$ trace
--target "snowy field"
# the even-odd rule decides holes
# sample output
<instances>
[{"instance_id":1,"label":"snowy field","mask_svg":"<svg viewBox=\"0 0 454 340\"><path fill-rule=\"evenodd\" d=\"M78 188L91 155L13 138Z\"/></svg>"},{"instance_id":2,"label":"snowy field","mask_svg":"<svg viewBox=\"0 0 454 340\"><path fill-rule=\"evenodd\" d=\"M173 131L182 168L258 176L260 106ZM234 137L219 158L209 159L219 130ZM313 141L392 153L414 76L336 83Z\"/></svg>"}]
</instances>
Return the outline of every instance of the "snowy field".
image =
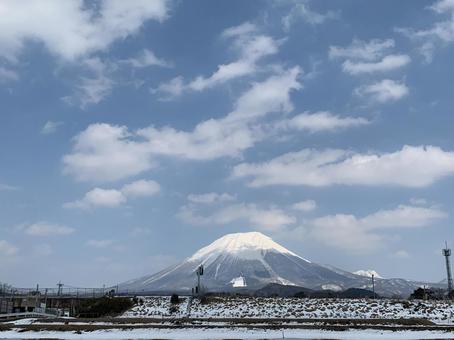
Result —
<instances>
[{"instance_id":1,"label":"snowy field","mask_svg":"<svg viewBox=\"0 0 454 340\"><path fill-rule=\"evenodd\" d=\"M181 317L185 316L205 318L317 318L363 319L373 318L388 319L411 318L424 318L439 324L454 324L454 304L446 301L407 301L401 300L329 299L266 298L256 297L210 297L208 303L202 304L197 300L193 301L188 315L188 298L181 298L182 302L171 309L170 297L141 297L143 303L134 307L125 313L122 317Z\"/></svg>"},{"instance_id":2,"label":"snowy field","mask_svg":"<svg viewBox=\"0 0 454 340\"><path fill-rule=\"evenodd\" d=\"M123 330L104 330L89 332L83 332L80 334L72 332L48 332L44 331L38 332L18 332L14 331L0 332L0 338L5 339L98 339L102 340L107 339L281 339L285 337L287 339L343 339L347 340L360 339L442 339L450 339L454 338L454 333L427 331L401 331L397 332L389 331L367 330L334 331L312 330L277 330L237 329L233 328L227 329L183 329L174 330L164 329L145 329Z\"/></svg>"},{"instance_id":3,"label":"snowy field","mask_svg":"<svg viewBox=\"0 0 454 340\"><path fill-rule=\"evenodd\" d=\"M446 302L429 301L318 299L230 297L210 297L207 303L202 304L195 299L188 310L189 298L181 298L181 304L170 305L170 297L153 296L140 298L143 302L124 313L121 318L84 320L71 318L63 319L29 319L5 322L0 333L0 339L166 339L357 339L454 339L454 304ZM389 321L383 319L423 318L439 324L435 325L419 320L411 320L408 326L401 320ZM291 320L283 323L272 318L286 318ZM315 319L332 319L329 324ZM191 319L178 319L189 315ZM378 319L360 321L352 319ZM194 318L207 318L202 320Z\"/></svg>"}]
</instances>

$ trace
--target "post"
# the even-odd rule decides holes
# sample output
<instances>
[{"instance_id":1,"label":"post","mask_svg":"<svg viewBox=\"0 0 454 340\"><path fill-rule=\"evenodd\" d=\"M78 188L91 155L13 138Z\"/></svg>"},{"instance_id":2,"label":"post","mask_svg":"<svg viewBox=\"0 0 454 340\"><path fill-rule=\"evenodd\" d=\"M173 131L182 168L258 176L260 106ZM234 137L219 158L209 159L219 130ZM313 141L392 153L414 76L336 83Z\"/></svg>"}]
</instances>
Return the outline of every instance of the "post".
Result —
<instances>
[{"instance_id":1,"label":"post","mask_svg":"<svg viewBox=\"0 0 454 340\"><path fill-rule=\"evenodd\" d=\"M373 273L371 277L372 283L373 295L373 299L376 299L375 288L375 284L374 275Z\"/></svg>"},{"instance_id":2,"label":"post","mask_svg":"<svg viewBox=\"0 0 454 340\"><path fill-rule=\"evenodd\" d=\"M44 302L45 304L45 310L47 307L47 294L48 290L46 287L45 292Z\"/></svg>"},{"instance_id":3,"label":"post","mask_svg":"<svg viewBox=\"0 0 454 340\"><path fill-rule=\"evenodd\" d=\"M198 297L201 296L201 290L202 292L201 285L201 279L200 277L202 276L204 271L203 266L204 265L201 265L197 268L196 273L197 277L197 281L196 292L195 292Z\"/></svg>"}]
</instances>

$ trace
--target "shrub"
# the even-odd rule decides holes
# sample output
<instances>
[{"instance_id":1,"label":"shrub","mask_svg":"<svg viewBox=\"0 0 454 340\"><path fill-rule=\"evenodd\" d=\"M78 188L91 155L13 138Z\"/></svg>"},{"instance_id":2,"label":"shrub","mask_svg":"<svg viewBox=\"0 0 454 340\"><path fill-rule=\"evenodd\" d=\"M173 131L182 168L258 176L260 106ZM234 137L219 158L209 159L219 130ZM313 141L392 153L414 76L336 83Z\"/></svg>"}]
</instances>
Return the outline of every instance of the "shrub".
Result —
<instances>
[{"instance_id":1,"label":"shrub","mask_svg":"<svg viewBox=\"0 0 454 340\"><path fill-rule=\"evenodd\" d=\"M302 291L297 293L293 296L296 298L306 298L307 296L308 295L304 292Z\"/></svg>"},{"instance_id":2,"label":"shrub","mask_svg":"<svg viewBox=\"0 0 454 340\"><path fill-rule=\"evenodd\" d=\"M180 303L180 300L178 295L176 294L172 294L170 299L170 303L172 304L176 304Z\"/></svg>"},{"instance_id":3,"label":"shrub","mask_svg":"<svg viewBox=\"0 0 454 340\"><path fill-rule=\"evenodd\" d=\"M134 303L130 298L122 297L102 297L100 298L88 299L82 301L78 309L78 315L81 317L91 317L114 316L119 315L132 307Z\"/></svg>"}]
</instances>

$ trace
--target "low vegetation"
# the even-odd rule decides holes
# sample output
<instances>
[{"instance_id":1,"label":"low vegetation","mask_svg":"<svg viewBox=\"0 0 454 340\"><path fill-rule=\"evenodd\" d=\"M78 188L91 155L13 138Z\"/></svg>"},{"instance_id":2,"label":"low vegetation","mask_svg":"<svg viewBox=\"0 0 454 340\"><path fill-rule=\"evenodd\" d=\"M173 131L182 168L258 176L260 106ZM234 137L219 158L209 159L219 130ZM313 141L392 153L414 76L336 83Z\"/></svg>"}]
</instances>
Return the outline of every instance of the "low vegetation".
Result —
<instances>
[{"instance_id":1,"label":"low vegetation","mask_svg":"<svg viewBox=\"0 0 454 340\"><path fill-rule=\"evenodd\" d=\"M111 297L105 296L105 297L83 300L80 305L77 309L77 315L80 317L89 317L93 318L107 316L116 316L121 314L131 308L138 303L138 300L124 297Z\"/></svg>"}]
</instances>

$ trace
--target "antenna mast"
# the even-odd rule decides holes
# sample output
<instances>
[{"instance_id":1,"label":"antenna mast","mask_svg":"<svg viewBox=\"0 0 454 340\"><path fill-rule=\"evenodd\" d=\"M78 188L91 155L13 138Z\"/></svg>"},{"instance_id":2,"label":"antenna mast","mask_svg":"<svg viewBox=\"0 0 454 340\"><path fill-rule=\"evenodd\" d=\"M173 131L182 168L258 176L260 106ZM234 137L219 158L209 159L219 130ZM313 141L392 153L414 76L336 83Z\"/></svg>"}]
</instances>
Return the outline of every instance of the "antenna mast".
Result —
<instances>
[{"instance_id":1,"label":"antenna mast","mask_svg":"<svg viewBox=\"0 0 454 340\"><path fill-rule=\"evenodd\" d=\"M445 242L445 249L442 250L442 253L445 258L446 263L447 277L448 289L448 293L450 293L453 289L453 281L451 272L450 259L451 253L451 249L448 248L447 242Z\"/></svg>"}]
</instances>

